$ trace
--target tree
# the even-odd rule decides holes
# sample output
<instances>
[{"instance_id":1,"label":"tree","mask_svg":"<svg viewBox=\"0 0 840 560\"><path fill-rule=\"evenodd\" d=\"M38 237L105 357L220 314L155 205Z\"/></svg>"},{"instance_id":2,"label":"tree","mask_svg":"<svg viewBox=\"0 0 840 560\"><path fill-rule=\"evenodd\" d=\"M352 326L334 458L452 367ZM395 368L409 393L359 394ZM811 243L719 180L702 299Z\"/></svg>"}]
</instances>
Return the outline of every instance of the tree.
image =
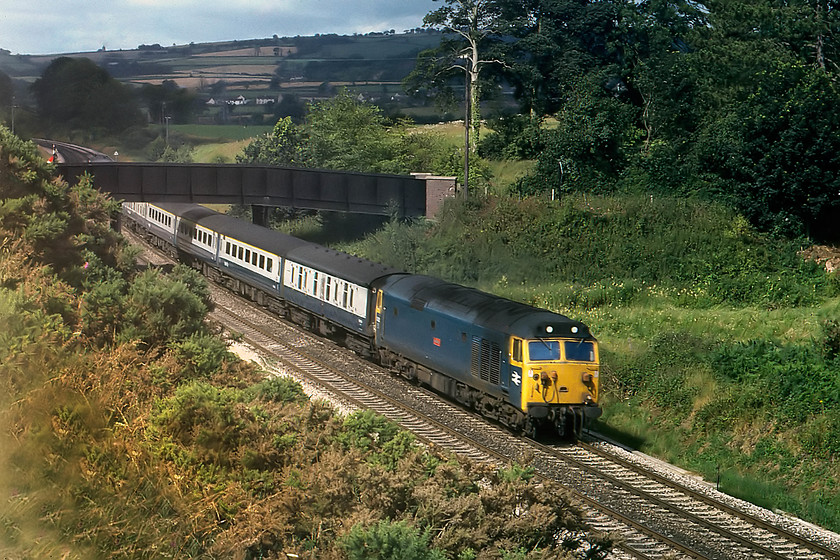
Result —
<instances>
[{"instance_id":1,"label":"tree","mask_svg":"<svg viewBox=\"0 0 840 560\"><path fill-rule=\"evenodd\" d=\"M486 56L485 47L497 37L497 26L498 12L495 0L441 0L446 4L424 17L424 27L442 30L446 32L439 48L421 53L417 68L407 80L410 87L422 81L431 80L432 89L443 94L445 99L452 100L452 94L449 83L452 76L462 71L465 73L466 86L467 121L464 125L470 128L469 152L475 153L479 137L481 121L480 103L481 95L480 77L483 69L489 64L504 64L501 59Z\"/></svg>"},{"instance_id":2,"label":"tree","mask_svg":"<svg viewBox=\"0 0 840 560\"><path fill-rule=\"evenodd\" d=\"M406 165L400 139L404 136L404 123L391 124L386 120L377 106L361 101L345 90L333 98L311 104L306 119L305 129L310 145L312 157L311 165L331 169L365 172L392 173L405 172Z\"/></svg>"},{"instance_id":3,"label":"tree","mask_svg":"<svg viewBox=\"0 0 840 560\"><path fill-rule=\"evenodd\" d=\"M131 126L142 122L142 117L135 99L130 89L112 78L107 72L88 59L80 58L61 57L54 60L45 70L41 77L33 83L32 88L40 116L52 124L88 130L99 129L112 133L120 132Z\"/></svg>"},{"instance_id":4,"label":"tree","mask_svg":"<svg viewBox=\"0 0 840 560\"><path fill-rule=\"evenodd\" d=\"M568 91L585 76L617 62L619 58L617 48L621 43L616 36L625 3L608 0L585 1L575 0L497 0L498 28L508 39L500 45L510 69L504 75L516 89L516 95L525 111L539 117L556 112L562 104Z\"/></svg>"},{"instance_id":5,"label":"tree","mask_svg":"<svg viewBox=\"0 0 840 560\"><path fill-rule=\"evenodd\" d=\"M828 75L820 69L780 60L776 67L755 75L756 88L743 102L730 106L704 129L697 146L698 168L706 182L718 195L728 199L762 229L793 235L810 234L837 237L831 229L838 215L837 195L840 190L840 141L836 133L840 125L840 94Z\"/></svg>"},{"instance_id":6,"label":"tree","mask_svg":"<svg viewBox=\"0 0 840 560\"><path fill-rule=\"evenodd\" d=\"M178 87L173 80L164 80L161 85L145 84L140 88L140 96L146 103L152 121L163 124L166 117L171 117L175 123L184 123L189 122L195 110L196 95L187 89Z\"/></svg>"},{"instance_id":7,"label":"tree","mask_svg":"<svg viewBox=\"0 0 840 560\"><path fill-rule=\"evenodd\" d=\"M11 78L4 72L0 71L0 114L5 115L11 113L11 107L14 102L14 87Z\"/></svg>"},{"instance_id":8,"label":"tree","mask_svg":"<svg viewBox=\"0 0 840 560\"><path fill-rule=\"evenodd\" d=\"M555 189L561 193L574 191L609 192L615 187L616 180L627 163L627 151L634 145L638 137L635 107L607 93L598 85L601 81L598 74L582 78L568 93L566 101L556 116L557 126L542 133L542 149L538 156L535 172L527 177L520 184L520 190L526 195Z\"/></svg>"},{"instance_id":9,"label":"tree","mask_svg":"<svg viewBox=\"0 0 840 560\"><path fill-rule=\"evenodd\" d=\"M286 116L277 121L272 132L254 140L249 145L245 147L242 154L236 156L236 162L241 163L260 163L272 165L285 166L307 167L312 159L311 151L308 138L301 128L293 123L291 117Z\"/></svg>"}]
</instances>

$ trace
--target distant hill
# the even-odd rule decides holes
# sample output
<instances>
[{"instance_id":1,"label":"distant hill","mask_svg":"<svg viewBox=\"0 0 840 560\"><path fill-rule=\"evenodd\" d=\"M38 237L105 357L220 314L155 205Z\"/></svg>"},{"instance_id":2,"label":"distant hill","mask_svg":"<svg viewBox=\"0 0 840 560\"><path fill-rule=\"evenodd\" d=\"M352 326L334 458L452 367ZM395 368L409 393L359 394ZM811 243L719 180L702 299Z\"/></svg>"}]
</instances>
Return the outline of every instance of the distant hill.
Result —
<instances>
[{"instance_id":1,"label":"distant hill","mask_svg":"<svg viewBox=\"0 0 840 560\"><path fill-rule=\"evenodd\" d=\"M441 34L437 31L417 29L407 33L371 33L364 35L343 36L331 34L302 37L277 37L236 41L165 46L157 45L140 45L137 49L56 54L43 56L15 55L0 49L0 71L5 72L16 82L16 89L25 97L26 86L36 80L51 61L60 56L87 57L106 69L112 76L124 82L134 84L160 84L166 81L194 90L208 101L239 99L246 104L277 102L283 95L292 94L304 100L330 96L337 87L348 87L375 101L398 101L402 94L401 81L414 67L417 56L423 50L435 47L440 42Z\"/></svg>"}]
</instances>

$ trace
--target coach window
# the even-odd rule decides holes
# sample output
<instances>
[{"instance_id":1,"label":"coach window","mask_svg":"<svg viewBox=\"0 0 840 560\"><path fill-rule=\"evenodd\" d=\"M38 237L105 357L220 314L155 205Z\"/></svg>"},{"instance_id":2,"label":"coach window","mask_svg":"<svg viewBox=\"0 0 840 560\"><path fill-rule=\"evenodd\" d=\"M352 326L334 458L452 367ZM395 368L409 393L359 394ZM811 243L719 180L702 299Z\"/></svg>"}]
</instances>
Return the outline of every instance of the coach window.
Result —
<instances>
[{"instance_id":1,"label":"coach window","mask_svg":"<svg viewBox=\"0 0 840 560\"><path fill-rule=\"evenodd\" d=\"M258 259L258 255L256 252L252 252L252 256L251 263L255 266L257 266Z\"/></svg>"},{"instance_id":2,"label":"coach window","mask_svg":"<svg viewBox=\"0 0 840 560\"><path fill-rule=\"evenodd\" d=\"M243 260L244 248L241 246L239 246L238 249L238 260Z\"/></svg>"},{"instance_id":3,"label":"coach window","mask_svg":"<svg viewBox=\"0 0 840 560\"><path fill-rule=\"evenodd\" d=\"M267 270L269 273L272 272L273 266L273 259L271 258L269 258L267 262Z\"/></svg>"},{"instance_id":4,"label":"coach window","mask_svg":"<svg viewBox=\"0 0 840 560\"><path fill-rule=\"evenodd\" d=\"M259 266L261 269L265 269L265 256L261 254L259 257Z\"/></svg>"},{"instance_id":5,"label":"coach window","mask_svg":"<svg viewBox=\"0 0 840 560\"><path fill-rule=\"evenodd\" d=\"M331 289L331 284L332 278L328 276L326 279L326 286L325 291L324 300L328 302L330 301Z\"/></svg>"}]
</instances>

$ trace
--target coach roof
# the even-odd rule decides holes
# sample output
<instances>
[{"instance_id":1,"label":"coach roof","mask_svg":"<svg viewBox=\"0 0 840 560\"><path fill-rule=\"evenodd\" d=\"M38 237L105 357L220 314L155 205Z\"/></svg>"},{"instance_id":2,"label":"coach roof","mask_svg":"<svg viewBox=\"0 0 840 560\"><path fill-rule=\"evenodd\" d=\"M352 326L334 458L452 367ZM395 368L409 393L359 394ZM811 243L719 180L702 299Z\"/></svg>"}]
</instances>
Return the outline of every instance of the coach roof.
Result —
<instances>
[{"instance_id":1,"label":"coach roof","mask_svg":"<svg viewBox=\"0 0 840 560\"><path fill-rule=\"evenodd\" d=\"M368 286L375 280L386 275L402 273L397 269L315 244L297 247L287 253L287 258L291 261L352 282L361 285Z\"/></svg>"},{"instance_id":2,"label":"coach roof","mask_svg":"<svg viewBox=\"0 0 840 560\"><path fill-rule=\"evenodd\" d=\"M252 224L246 221L221 214L203 206L189 203L162 203L155 205L176 215L180 216L185 220L205 227L232 240L240 241L252 246L291 260L297 263L360 285L369 285L373 280L390 274L399 273L397 269L337 251L273 230Z\"/></svg>"}]
</instances>

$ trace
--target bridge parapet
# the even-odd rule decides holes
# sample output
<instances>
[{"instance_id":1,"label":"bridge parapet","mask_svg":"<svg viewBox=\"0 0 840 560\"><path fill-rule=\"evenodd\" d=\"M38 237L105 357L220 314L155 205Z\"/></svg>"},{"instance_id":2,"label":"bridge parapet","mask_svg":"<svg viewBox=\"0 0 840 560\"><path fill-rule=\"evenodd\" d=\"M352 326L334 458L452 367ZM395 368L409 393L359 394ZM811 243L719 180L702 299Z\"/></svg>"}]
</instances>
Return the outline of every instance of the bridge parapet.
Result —
<instances>
[{"instance_id":1,"label":"bridge parapet","mask_svg":"<svg viewBox=\"0 0 840 560\"><path fill-rule=\"evenodd\" d=\"M396 213L398 217L434 217L446 197L455 195L455 178L418 174L412 176L362 173L240 164L194 164L119 162L94 162L90 163L65 163L57 165L59 171L71 185L84 173L92 174L94 187L118 199L127 201L189 202L269 206L386 215Z\"/></svg>"}]
</instances>

